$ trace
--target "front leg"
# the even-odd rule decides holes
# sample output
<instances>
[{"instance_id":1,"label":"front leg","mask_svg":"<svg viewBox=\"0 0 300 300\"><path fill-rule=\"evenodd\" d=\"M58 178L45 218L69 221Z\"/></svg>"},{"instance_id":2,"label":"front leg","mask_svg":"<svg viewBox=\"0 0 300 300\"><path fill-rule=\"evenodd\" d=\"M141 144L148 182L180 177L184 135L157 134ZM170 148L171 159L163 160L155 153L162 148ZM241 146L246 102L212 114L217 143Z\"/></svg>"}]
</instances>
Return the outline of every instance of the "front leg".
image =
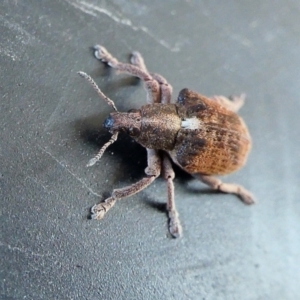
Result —
<instances>
[{"instance_id":1,"label":"front leg","mask_svg":"<svg viewBox=\"0 0 300 300\"><path fill-rule=\"evenodd\" d=\"M137 193L141 191L151 184L160 174L161 170L161 160L156 150L147 149L148 161L148 166L145 171L148 177L145 177L136 183L126 187L119 189L113 190L111 197L107 198L104 202L93 206L91 209L91 218L99 220L103 218L107 211L111 209L115 204L117 200L121 200L123 198L128 197Z\"/></svg>"},{"instance_id":2,"label":"front leg","mask_svg":"<svg viewBox=\"0 0 300 300\"><path fill-rule=\"evenodd\" d=\"M148 72L145 65L136 65L125 63L120 62L114 57L102 46L98 45L94 46L95 51L94 54L96 58L106 63L113 68L121 72L127 73L131 75L139 78L144 81L145 86L147 93L147 101L149 104L156 103L160 103L160 88L159 84ZM136 62L140 64L143 62Z\"/></svg>"}]
</instances>

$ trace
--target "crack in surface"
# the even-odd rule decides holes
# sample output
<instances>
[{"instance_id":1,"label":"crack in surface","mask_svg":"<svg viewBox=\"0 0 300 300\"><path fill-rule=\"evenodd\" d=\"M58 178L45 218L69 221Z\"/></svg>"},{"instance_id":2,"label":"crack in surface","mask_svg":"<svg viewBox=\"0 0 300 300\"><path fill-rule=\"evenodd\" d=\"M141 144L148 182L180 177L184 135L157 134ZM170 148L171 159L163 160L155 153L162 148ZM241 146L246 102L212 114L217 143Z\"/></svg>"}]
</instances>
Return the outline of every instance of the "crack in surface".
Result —
<instances>
[{"instance_id":1,"label":"crack in surface","mask_svg":"<svg viewBox=\"0 0 300 300\"><path fill-rule=\"evenodd\" d=\"M92 194L98 197L101 197L98 193L94 192L83 180L70 170L62 163L53 155L48 151L42 147L38 145L38 146L43 152L47 154L61 166L70 174L78 181Z\"/></svg>"},{"instance_id":2,"label":"crack in surface","mask_svg":"<svg viewBox=\"0 0 300 300\"><path fill-rule=\"evenodd\" d=\"M70 1L71 0L66 0L68 3L81 11L92 16L97 17L98 13L105 14L117 23L128 26L135 31L141 31L145 33L161 45L172 52L179 52L181 49L181 43L177 42L176 42L174 46L170 45L169 43L162 39L157 38L147 27L141 26L135 26L130 19L126 18L125 19L122 15L118 16L110 11L104 8L88 3L85 1L79 1L75 3Z\"/></svg>"}]
</instances>

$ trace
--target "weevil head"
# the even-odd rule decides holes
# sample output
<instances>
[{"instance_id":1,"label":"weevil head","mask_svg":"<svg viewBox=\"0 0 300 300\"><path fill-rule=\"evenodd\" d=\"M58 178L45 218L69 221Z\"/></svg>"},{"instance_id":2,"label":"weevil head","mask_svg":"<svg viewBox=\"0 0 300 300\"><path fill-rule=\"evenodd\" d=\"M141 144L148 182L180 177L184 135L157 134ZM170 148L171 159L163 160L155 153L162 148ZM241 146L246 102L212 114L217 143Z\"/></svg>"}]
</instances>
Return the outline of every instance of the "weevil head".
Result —
<instances>
[{"instance_id":1,"label":"weevil head","mask_svg":"<svg viewBox=\"0 0 300 300\"><path fill-rule=\"evenodd\" d=\"M141 128L141 111L139 110L133 109L126 112L128 113L122 112L114 112L110 113L109 117L104 121L104 127L111 133L119 132L122 131L130 135L131 136L135 137L139 136Z\"/></svg>"}]
</instances>

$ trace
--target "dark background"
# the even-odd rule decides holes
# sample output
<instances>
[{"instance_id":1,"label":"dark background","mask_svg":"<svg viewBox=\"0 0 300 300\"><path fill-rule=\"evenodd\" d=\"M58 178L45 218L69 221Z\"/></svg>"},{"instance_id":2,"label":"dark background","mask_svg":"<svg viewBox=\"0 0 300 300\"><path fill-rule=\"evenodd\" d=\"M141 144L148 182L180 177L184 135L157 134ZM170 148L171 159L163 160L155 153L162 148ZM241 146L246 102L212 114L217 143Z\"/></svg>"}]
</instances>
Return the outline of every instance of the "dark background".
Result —
<instances>
[{"instance_id":1,"label":"dark background","mask_svg":"<svg viewBox=\"0 0 300 300\"><path fill-rule=\"evenodd\" d=\"M0 5L0 91L1 103L0 130L1 188L0 224L1 230L0 249L1 253L0 288L1 299L300 299L300 213L299 188L300 166L299 152L300 104L300 1L236 1L178 1L73 0L33 1L3 0ZM116 187L123 187L142 178L146 162L146 151L124 135L110 148L96 166L86 169L86 164L109 137L101 125L111 110L87 83L75 73L80 70L89 73L109 97L113 99L120 111L137 108L145 102L145 93L138 79L118 74L94 59L91 46L101 43L122 61L127 61L132 50L138 50L144 55L149 69L164 75L174 87L174 99L182 88L187 87L207 95L247 93L247 101L241 112L251 131L254 146L246 167L223 180L242 184L256 195L259 204L249 207L237 200L235 196L208 192L206 187L177 169L176 188L176 201L184 232L183 238L176 240L169 237L165 212L166 188L164 180L160 178L150 187L139 194L121 201L100 222L88 220L90 207L104 199Z\"/></svg>"}]
</instances>

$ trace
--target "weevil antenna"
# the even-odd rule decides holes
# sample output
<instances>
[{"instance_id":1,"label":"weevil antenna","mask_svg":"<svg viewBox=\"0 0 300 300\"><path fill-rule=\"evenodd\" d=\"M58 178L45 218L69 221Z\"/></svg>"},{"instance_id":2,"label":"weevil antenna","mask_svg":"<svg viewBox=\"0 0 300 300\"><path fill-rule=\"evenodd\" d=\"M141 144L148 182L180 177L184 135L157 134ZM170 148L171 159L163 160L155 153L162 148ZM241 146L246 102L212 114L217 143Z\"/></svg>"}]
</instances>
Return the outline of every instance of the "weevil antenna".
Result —
<instances>
[{"instance_id":1,"label":"weevil antenna","mask_svg":"<svg viewBox=\"0 0 300 300\"><path fill-rule=\"evenodd\" d=\"M97 155L88 162L87 167L93 166L96 162L100 160L106 149L117 140L119 132L115 132L111 137L109 141L103 145L101 149L100 150Z\"/></svg>"},{"instance_id":2,"label":"weevil antenna","mask_svg":"<svg viewBox=\"0 0 300 300\"><path fill-rule=\"evenodd\" d=\"M93 79L87 74L84 72L80 71L78 72L77 72L80 76L86 79L91 85L100 97L101 97L106 101L108 105L112 106L115 111L117 111L117 109L113 101L104 94L100 89Z\"/></svg>"}]
</instances>

